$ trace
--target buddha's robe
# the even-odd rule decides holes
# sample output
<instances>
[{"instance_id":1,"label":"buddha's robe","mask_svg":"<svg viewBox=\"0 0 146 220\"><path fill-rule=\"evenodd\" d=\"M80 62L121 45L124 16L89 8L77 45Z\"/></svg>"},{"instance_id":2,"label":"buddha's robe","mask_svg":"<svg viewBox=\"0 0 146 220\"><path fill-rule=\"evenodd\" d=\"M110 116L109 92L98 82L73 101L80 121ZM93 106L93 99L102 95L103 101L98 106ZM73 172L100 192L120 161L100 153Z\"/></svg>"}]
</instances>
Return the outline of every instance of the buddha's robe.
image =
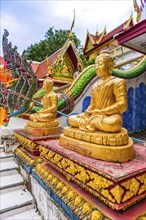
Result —
<instances>
[{"instance_id":1,"label":"buddha's robe","mask_svg":"<svg viewBox=\"0 0 146 220\"><path fill-rule=\"evenodd\" d=\"M55 119L56 117L56 113L58 105L58 98L57 94L55 94L52 90L50 93L45 95L42 100L41 102L43 105L43 109L42 109L36 113L31 115L30 116L30 120L34 121L45 122L51 121Z\"/></svg>"},{"instance_id":2,"label":"buddha's robe","mask_svg":"<svg viewBox=\"0 0 146 220\"><path fill-rule=\"evenodd\" d=\"M81 130L88 131L92 132L98 130L106 132L118 132L121 130L122 124L122 114L127 108L127 93L126 84L125 80L111 76L109 78L102 83L100 85L98 81L94 84L94 85L92 89L91 100L89 107L87 108L87 112L90 110L91 114L86 113L80 114L76 116L70 116L68 120L68 122L71 126L76 127L77 127ZM92 113L92 110L96 110L96 109L100 111L97 113Z\"/></svg>"}]
</instances>

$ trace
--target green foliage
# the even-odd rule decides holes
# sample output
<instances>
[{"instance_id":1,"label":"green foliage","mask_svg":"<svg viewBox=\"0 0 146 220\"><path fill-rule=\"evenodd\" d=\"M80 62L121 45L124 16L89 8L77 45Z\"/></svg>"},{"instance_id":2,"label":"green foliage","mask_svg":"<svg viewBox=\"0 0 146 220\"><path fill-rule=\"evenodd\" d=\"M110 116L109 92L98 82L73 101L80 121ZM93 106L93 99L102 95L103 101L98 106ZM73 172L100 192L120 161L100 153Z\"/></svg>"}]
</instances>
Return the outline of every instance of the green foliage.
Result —
<instances>
[{"instance_id":1,"label":"green foliage","mask_svg":"<svg viewBox=\"0 0 146 220\"><path fill-rule=\"evenodd\" d=\"M45 39L44 40L40 40L40 42L34 44L34 45L32 44L28 47L26 51L24 51L25 56L27 59L40 62L46 58L46 56L49 56L55 52L62 47L69 36L69 30L54 30L54 27L52 27L46 32L45 37ZM80 53L82 52L82 46L80 45L80 41L73 32L73 39L76 46Z\"/></svg>"},{"instance_id":2,"label":"green foliage","mask_svg":"<svg viewBox=\"0 0 146 220\"><path fill-rule=\"evenodd\" d=\"M91 58L91 59L85 62L85 67L89 66L95 63L95 58Z\"/></svg>"}]
</instances>

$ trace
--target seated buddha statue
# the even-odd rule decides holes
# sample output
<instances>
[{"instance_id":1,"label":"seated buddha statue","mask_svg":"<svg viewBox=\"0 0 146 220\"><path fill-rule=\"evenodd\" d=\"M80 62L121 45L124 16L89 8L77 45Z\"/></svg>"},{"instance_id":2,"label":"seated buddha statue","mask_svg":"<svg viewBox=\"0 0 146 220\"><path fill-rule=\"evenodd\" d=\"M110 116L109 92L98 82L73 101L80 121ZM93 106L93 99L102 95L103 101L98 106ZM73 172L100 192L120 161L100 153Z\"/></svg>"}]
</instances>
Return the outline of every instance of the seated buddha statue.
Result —
<instances>
[{"instance_id":1,"label":"seated buddha statue","mask_svg":"<svg viewBox=\"0 0 146 220\"><path fill-rule=\"evenodd\" d=\"M95 61L96 75L97 73L98 78L97 82L93 85L91 95L91 100L89 105L85 112L77 115L73 115L68 117L68 124L71 126L64 128L64 133L60 137L60 145L64 147L78 152L85 155L95 158L110 161L114 161L125 162L133 158L134 154L133 142L129 137L126 129L122 127L122 114L127 108L127 94L126 83L124 79L118 78L112 75L112 71L114 67L114 60L107 51L102 51L97 57Z\"/></svg>"},{"instance_id":2,"label":"seated buddha statue","mask_svg":"<svg viewBox=\"0 0 146 220\"><path fill-rule=\"evenodd\" d=\"M93 132L94 131L115 132L119 132L122 127L122 114L127 108L127 95L126 84L125 80L112 76L112 72L114 65L113 58L106 52L104 51L96 58L95 63L96 69L96 73L99 79L94 85L92 89L91 100L90 105L84 113L77 115L69 117L68 122L70 126L79 128L80 130Z\"/></svg>"},{"instance_id":3,"label":"seated buddha statue","mask_svg":"<svg viewBox=\"0 0 146 220\"><path fill-rule=\"evenodd\" d=\"M44 133L47 134L51 134L55 132L58 131L60 131L60 127L59 123L56 119L56 116L58 104L58 98L57 94L53 91L53 80L50 78L46 78L43 83L43 87L45 94L41 101L43 108L37 112L33 114L30 115L30 122L29 120L25 128L26 132L31 133L32 133L33 128L41 128L45 130ZM53 130L54 128L54 132ZM56 128L56 131L55 130Z\"/></svg>"},{"instance_id":4,"label":"seated buddha statue","mask_svg":"<svg viewBox=\"0 0 146 220\"><path fill-rule=\"evenodd\" d=\"M53 120L56 118L56 113L58 105L58 97L56 93L52 90L53 88L53 80L48 78L44 80L43 87L45 93L46 93L42 99L41 102L43 104L43 108L39 111L36 113L30 115L30 120L36 122L44 122L48 121Z\"/></svg>"},{"instance_id":5,"label":"seated buddha statue","mask_svg":"<svg viewBox=\"0 0 146 220\"><path fill-rule=\"evenodd\" d=\"M61 72L63 76L69 76L69 73L68 68L66 64L65 63Z\"/></svg>"}]
</instances>

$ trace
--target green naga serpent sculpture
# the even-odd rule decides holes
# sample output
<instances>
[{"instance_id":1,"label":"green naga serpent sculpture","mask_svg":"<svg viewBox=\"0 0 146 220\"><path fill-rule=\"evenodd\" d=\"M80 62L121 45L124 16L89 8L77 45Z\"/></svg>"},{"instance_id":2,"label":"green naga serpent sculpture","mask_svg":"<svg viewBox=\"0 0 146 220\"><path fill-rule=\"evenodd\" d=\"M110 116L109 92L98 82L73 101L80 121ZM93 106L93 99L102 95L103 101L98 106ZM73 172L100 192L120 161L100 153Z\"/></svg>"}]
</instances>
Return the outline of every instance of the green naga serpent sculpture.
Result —
<instances>
[{"instance_id":1,"label":"green naga serpent sculpture","mask_svg":"<svg viewBox=\"0 0 146 220\"><path fill-rule=\"evenodd\" d=\"M12 83L11 82L10 88L6 90L2 84L2 82L0 86L1 94L1 102L3 106L8 107L9 113L10 111L10 117L16 110L16 116L20 115L24 112L25 112L29 109L30 101L35 91L37 91L37 79L33 72L31 67L31 63L27 61L25 57L22 55L21 57L17 51L17 47L13 48L11 42L9 43L7 38L9 34L7 30L4 30L3 38L2 41L4 58L7 63L8 67L8 68L11 72L12 76L13 79L18 78L18 80Z\"/></svg>"},{"instance_id":2,"label":"green naga serpent sculpture","mask_svg":"<svg viewBox=\"0 0 146 220\"><path fill-rule=\"evenodd\" d=\"M86 87L91 81L95 77L96 77L95 67L96 66L92 65L83 70L73 82L70 87L66 90L64 94L67 98L67 100L63 97L59 100L58 105L58 109L59 111L63 111L69 114L72 111L74 105L74 101L76 101L82 93ZM131 79L136 77L140 75L145 71L146 71L146 62L145 57L144 57L139 64L130 69L126 70L120 70L114 69L112 74L115 76L126 79ZM67 105L70 105L72 108L67 108ZM38 111L41 108L37 108Z\"/></svg>"},{"instance_id":3,"label":"green naga serpent sculpture","mask_svg":"<svg viewBox=\"0 0 146 220\"><path fill-rule=\"evenodd\" d=\"M3 36L3 48L4 58L8 65L8 69L10 69L12 73L13 78L18 78L18 81L12 83L9 90L6 90L1 83L1 97L3 105L8 107L10 113L10 117L18 116L24 114L30 110L31 102L35 102L40 107L34 107L34 111L38 111L41 107L41 103L40 103L33 99L34 93L37 97L37 80L31 68L31 63L26 60L23 55L21 57L19 54L16 47L12 48L11 42L9 44L7 38L9 34L6 29ZM95 66L91 65L82 71L67 90L63 93L59 94L58 109L58 114L60 115L69 116L64 113L70 114L74 107L74 103L79 97L90 82L96 77ZM129 79L134 78L142 74L146 69L146 61L144 58L139 64L132 68L127 70L121 70L113 69L113 75L122 78Z\"/></svg>"}]
</instances>

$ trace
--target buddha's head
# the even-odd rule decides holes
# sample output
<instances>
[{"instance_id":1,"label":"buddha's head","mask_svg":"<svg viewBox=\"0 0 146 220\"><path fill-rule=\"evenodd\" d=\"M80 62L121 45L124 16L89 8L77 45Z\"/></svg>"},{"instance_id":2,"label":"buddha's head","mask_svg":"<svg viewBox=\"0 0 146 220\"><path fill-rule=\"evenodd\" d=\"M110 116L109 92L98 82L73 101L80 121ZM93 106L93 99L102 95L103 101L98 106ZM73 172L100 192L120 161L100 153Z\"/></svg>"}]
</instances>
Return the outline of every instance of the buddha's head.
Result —
<instances>
[{"instance_id":1,"label":"buddha's head","mask_svg":"<svg viewBox=\"0 0 146 220\"><path fill-rule=\"evenodd\" d=\"M108 51L104 50L100 52L99 57L98 55L95 61L96 71L97 76L99 76L101 78L106 78L111 75L112 75L112 71L114 66L114 61L112 57L110 55Z\"/></svg>"},{"instance_id":2,"label":"buddha's head","mask_svg":"<svg viewBox=\"0 0 146 220\"><path fill-rule=\"evenodd\" d=\"M46 78L43 83L43 88L46 93L51 91L53 89L53 85L54 83L52 79L50 78Z\"/></svg>"}]
</instances>

